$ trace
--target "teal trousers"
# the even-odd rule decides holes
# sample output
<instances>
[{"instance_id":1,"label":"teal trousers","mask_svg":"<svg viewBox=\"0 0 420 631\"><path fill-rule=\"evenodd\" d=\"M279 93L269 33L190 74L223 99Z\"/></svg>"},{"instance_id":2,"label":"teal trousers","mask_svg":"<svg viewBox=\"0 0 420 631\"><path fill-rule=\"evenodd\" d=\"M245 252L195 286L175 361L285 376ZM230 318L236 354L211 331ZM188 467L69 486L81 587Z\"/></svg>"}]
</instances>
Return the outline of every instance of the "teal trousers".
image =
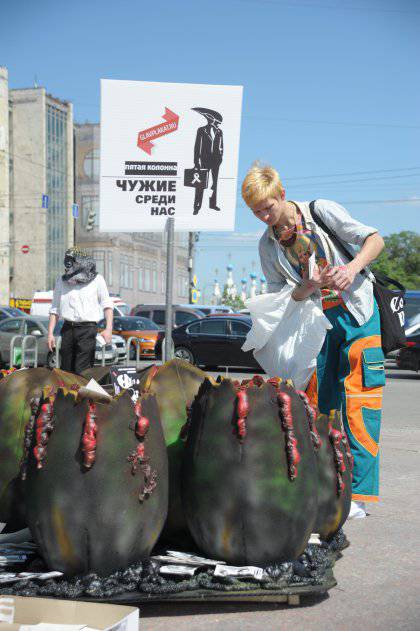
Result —
<instances>
[{"instance_id":1,"label":"teal trousers","mask_svg":"<svg viewBox=\"0 0 420 631\"><path fill-rule=\"evenodd\" d=\"M352 499L362 501L377 501L379 492L379 443L382 402L382 388L385 384L384 357L381 344L379 311L375 302L373 316L361 327L341 302L323 311L334 328L329 330L317 362L317 367L314 383L310 384L308 392L312 399L311 388L316 391L318 406L321 413L328 414L331 409L341 409L343 423L354 459Z\"/></svg>"}]
</instances>

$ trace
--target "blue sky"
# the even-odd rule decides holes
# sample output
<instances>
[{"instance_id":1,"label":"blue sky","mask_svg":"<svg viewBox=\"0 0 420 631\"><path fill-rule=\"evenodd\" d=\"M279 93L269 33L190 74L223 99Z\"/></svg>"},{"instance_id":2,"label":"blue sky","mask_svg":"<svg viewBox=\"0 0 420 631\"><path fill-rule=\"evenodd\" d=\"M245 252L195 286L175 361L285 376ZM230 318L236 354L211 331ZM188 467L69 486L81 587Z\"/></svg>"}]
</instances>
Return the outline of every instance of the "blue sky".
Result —
<instances>
[{"instance_id":1,"label":"blue sky","mask_svg":"<svg viewBox=\"0 0 420 631\"><path fill-rule=\"evenodd\" d=\"M8 66L11 87L28 87L36 80L55 96L73 101L76 121L99 121L99 78L244 85L244 95L239 168L239 183L254 160L271 163L278 168L290 199L330 198L344 204L355 216L387 234L405 229L418 230L420 203L420 87L418 70L420 59L420 3L416 0L194 0L149 2L134 0L69 1L55 0L7 0L1 4L2 36L0 43L0 64ZM202 288L212 281L216 267L222 273L229 260L234 264L236 280L253 269L260 273L256 245L262 226L238 198L235 234L201 234L196 265Z\"/></svg>"}]
</instances>

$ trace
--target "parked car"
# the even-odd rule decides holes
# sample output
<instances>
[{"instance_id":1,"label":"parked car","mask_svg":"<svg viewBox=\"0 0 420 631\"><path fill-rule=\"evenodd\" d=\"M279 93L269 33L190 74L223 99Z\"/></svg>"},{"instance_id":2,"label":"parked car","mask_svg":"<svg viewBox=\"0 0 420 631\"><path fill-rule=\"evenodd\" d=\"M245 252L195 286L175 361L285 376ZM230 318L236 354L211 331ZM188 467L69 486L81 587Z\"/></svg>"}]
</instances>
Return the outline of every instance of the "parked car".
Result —
<instances>
[{"instance_id":1,"label":"parked car","mask_svg":"<svg viewBox=\"0 0 420 631\"><path fill-rule=\"evenodd\" d=\"M49 351L47 344L48 318L42 317L33 318L25 314L24 316L12 317L0 321L0 365L9 365L10 359L10 344L14 336L19 335L34 335L38 340L38 366L44 366L53 367L55 360L54 354ZM30 342L27 352L28 364L31 365L34 360L34 346ZM20 348L19 343L15 347Z\"/></svg>"},{"instance_id":2,"label":"parked car","mask_svg":"<svg viewBox=\"0 0 420 631\"><path fill-rule=\"evenodd\" d=\"M414 317L420 314L420 291L414 290L407 290L405 294L405 315L406 327L410 326Z\"/></svg>"},{"instance_id":3,"label":"parked car","mask_svg":"<svg viewBox=\"0 0 420 631\"><path fill-rule=\"evenodd\" d=\"M26 316L27 314L23 311L17 308L4 305L6 306L0 306L0 321L10 317L17 317Z\"/></svg>"},{"instance_id":4,"label":"parked car","mask_svg":"<svg viewBox=\"0 0 420 631\"><path fill-rule=\"evenodd\" d=\"M217 313L221 313L228 314L234 313L234 310L230 306L224 305L208 305L196 304L190 303L192 304L181 304L180 307L185 308L191 309L202 312L206 315L212 315Z\"/></svg>"},{"instance_id":5,"label":"parked car","mask_svg":"<svg viewBox=\"0 0 420 631\"><path fill-rule=\"evenodd\" d=\"M396 357L396 361L397 367L401 369L412 370L419 372L420 368L420 317L416 316L416 321L413 325L406 329L406 346L398 351Z\"/></svg>"},{"instance_id":6,"label":"parked car","mask_svg":"<svg viewBox=\"0 0 420 631\"><path fill-rule=\"evenodd\" d=\"M131 314L133 316L138 316L151 319L156 324L163 329L165 325L166 306L164 304L156 305L158 304L151 305L138 305L132 309ZM192 320L205 317L204 313L198 309L188 307L184 307L180 305L173 305L173 325L175 328L192 321Z\"/></svg>"},{"instance_id":7,"label":"parked car","mask_svg":"<svg viewBox=\"0 0 420 631\"><path fill-rule=\"evenodd\" d=\"M251 317L233 315L223 317L216 315L196 320L173 330L172 335L176 357L186 360L193 364L210 367L225 366L248 367L258 370L262 370L251 351L245 353L241 348L252 325ZM156 355L160 360L162 352L162 344L160 340L156 346Z\"/></svg>"},{"instance_id":8,"label":"parked car","mask_svg":"<svg viewBox=\"0 0 420 631\"><path fill-rule=\"evenodd\" d=\"M156 324L151 320L147 318L132 316L114 317L113 324L113 332L124 338L125 342L131 337L135 337L139 340L140 348L140 357L145 358L155 358L155 346L158 339L164 337L164 331ZM132 343L129 355L130 359L134 359L136 355L136 344ZM105 320L101 320L98 325L99 330L105 328Z\"/></svg>"},{"instance_id":9,"label":"parked car","mask_svg":"<svg viewBox=\"0 0 420 631\"><path fill-rule=\"evenodd\" d=\"M34 335L38 340L38 366L46 366L52 369L56 364L56 354L48 349L47 342L48 326L49 318L45 316L32 317L25 314L25 316L10 318L0 321L0 365L9 365L10 357L10 345L12 338L16 335ZM105 348L105 364L111 364L117 363L119 358L116 344L113 342ZM95 351L95 365L101 365L102 361L102 347L97 343ZM27 353L28 365L33 365L34 357L33 344L29 344ZM57 340L60 336L60 333L63 323L61 319L55 327L54 332ZM20 348L19 343L16 347Z\"/></svg>"}]
</instances>

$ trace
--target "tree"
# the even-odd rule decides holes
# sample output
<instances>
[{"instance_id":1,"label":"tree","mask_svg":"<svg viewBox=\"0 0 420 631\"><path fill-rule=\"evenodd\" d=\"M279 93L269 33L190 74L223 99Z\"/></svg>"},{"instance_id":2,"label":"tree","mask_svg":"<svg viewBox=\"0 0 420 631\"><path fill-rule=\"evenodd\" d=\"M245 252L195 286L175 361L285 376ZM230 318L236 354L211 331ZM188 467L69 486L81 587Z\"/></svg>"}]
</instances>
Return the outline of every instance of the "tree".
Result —
<instances>
[{"instance_id":1,"label":"tree","mask_svg":"<svg viewBox=\"0 0 420 631\"><path fill-rule=\"evenodd\" d=\"M242 299L239 295L236 295L235 298L234 298L228 294L227 288L225 286L222 296L221 300L221 304L232 307L235 310L245 309L245 305Z\"/></svg>"},{"instance_id":2,"label":"tree","mask_svg":"<svg viewBox=\"0 0 420 631\"><path fill-rule=\"evenodd\" d=\"M408 289L420 289L420 235L413 231L403 231L399 233L394 233L388 236L384 237L385 245L384 249L372 267L373 271L387 275L399 281Z\"/></svg>"}]
</instances>

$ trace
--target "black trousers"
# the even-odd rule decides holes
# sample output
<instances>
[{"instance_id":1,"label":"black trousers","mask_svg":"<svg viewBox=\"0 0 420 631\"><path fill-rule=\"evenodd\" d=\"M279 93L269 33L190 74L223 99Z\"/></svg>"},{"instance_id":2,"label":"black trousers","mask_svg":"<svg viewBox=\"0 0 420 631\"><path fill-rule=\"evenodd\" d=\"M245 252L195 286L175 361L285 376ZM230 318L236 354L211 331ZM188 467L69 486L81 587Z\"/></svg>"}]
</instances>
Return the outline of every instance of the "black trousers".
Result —
<instances>
[{"instance_id":1,"label":"black trousers","mask_svg":"<svg viewBox=\"0 0 420 631\"><path fill-rule=\"evenodd\" d=\"M96 322L73 323L66 321L63 326L61 332L61 369L71 372L81 374L83 370L93 367L95 358L97 326Z\"/></svg>"},{"instance_id":2,"label":"black trousers","mask_svg":"<svg viewBox=\"0 0 420 631\"><path fill-rule=\"evenodd\" d=\"M217 163L210 167L201 167L203 168L207 168L211 171L212 179L212 194L209 200L210 206L217 206L217 192L218 176L221 163ZM205 189L201 187L196 187L195 189L194 210L198 210L201 209L202 202L203 198L203 194Z\"/></svg>"}]
</instances>

